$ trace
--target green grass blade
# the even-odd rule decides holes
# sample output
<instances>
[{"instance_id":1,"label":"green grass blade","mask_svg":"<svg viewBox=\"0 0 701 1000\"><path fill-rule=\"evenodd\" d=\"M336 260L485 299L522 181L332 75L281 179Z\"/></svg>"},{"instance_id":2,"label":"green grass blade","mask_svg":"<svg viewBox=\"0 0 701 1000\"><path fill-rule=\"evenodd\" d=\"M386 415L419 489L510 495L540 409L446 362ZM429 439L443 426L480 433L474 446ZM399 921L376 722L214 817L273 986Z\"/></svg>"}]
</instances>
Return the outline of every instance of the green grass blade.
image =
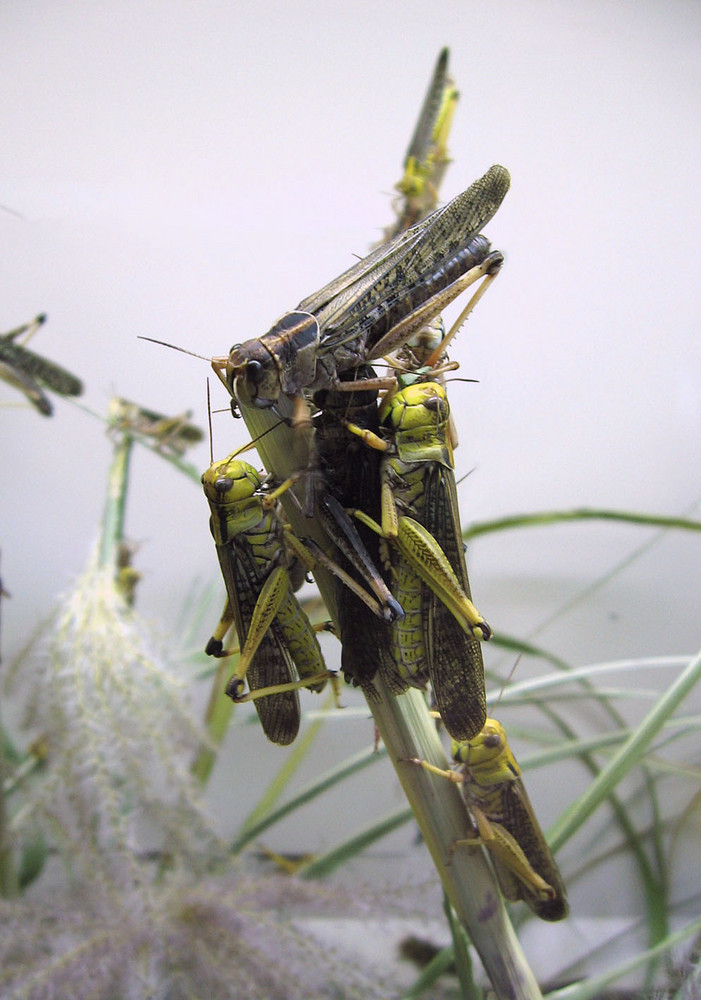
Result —
<instances>
[{"instance_id":1,"label":"green grass blade","mask_svg":"<svg viewBox=\"0 0 701 1000\"><path fill-rule=\"evenodd\" d=\"M558 674L549 674L545 676L516 682L504 690L501 699L502 704L516 701L524 695L540 694L582 679L589 679L617 671L630 672L637 672L650 669L686 667L691 659L688 655L670 656L644 657L586 665ZM497 692L488 692L488 698L495 696Z\"/></svg>"},{"instance_id":2,"label":"green grass blade","mask_svg":"<svg viewBox=\"0 0 701 1000\"><path fill-rule=\"evenodd\" d=\"M442 949L430 960L412 986L402 994L400 1000L417 1000L424 995L429 988L447 971L454 965L453 945Z\"/></svg>"},{"instance_id":3,"label":"green grass blade","mask_svg":"<svg viewBox=\"0 0 701 1000\"><path fill-rule=\"evenodd\" d=\"M630 770L640 762L653 739L698 681L701 674L701 652L693 658L627 741L601 771L598 776L583 794L560 818L550 832L549 841L554 852L560 847L575 833Z\"/></svg>"},{"instance_id":4,"label":"green grass blade","mask_svg":"<svg viewBox=\"0 0 701 1000\"><path fill-rule=\"evenodd\" d=\"M299 874L305 878L321 878L327 876L375 842L389 834L414 818L411 809L404 807L393 812L363 829L352 837L343 842L337 847L299 869Z\"/></svg>"},{"instance_id":5,"label":"green grass blade","mask_svg":"<svg viewBox=\"0 0 701 1000\"><path fill-rule=\"evenodd\" d=\"M461 1000L482 1000L482 990L475 984L473 966L469 949L470 942L463 926L457 919L447 898L444 895L444 909L453 941L453 955L456 971L460 985L461 995Z\"/></svg>"},{"instance_id":6,"label":"green grass blade","mask_svg":"<svg viewBox=\"0 0 701 1000\"><path fill-rule=\"evenodd\" d=\"M381 750L364 749L317 777L297 794L275 810L270 809L264 814L259 807L249 816L231 847L232 852L236 853L270 827L292 812L296 810L345 778L357 773L366 767L386 757L386 751Z\"/></svg>"},{"instance_id":7,"label":"green grass blade","mask_svg":"<svg viewBox=\"0 0 701 1000\"><path fill-rule=\"evenodd\" d=\"M584 981L548 993L543 1000L594 1000L602 995L610 984L639 969L668 953L671 949L692 937L701 933L701 917L687 925L687 926L668 936L662 941L614 968L598 976L591 977Z\"/></svg>"},{"instance_id":8,"label":"green grass blade","mask_svg":"<svg viewBox=\"0 0 701 1000\"><path fill-rule=\"evenodd\" d=\"M571 510L542 512L509 516L471 524L463 532L463 538L467 541L485 534L516 528L546 526L564 522L590 520L602 520L656 527L701 531L701 522L683 517L672 517L643 513L591 508L576 508Z\"/></svg>"}]
</instances>

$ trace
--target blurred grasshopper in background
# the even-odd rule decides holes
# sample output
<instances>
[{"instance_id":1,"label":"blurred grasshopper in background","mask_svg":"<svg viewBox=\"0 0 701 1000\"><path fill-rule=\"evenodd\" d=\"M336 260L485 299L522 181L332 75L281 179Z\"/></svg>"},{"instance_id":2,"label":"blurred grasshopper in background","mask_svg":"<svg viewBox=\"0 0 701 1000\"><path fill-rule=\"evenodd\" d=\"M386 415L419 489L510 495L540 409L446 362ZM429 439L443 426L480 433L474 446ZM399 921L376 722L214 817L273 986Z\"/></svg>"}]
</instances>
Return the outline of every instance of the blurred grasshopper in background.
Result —
<instances>
[{"instance_id":1,"label":"blurred grasshopper in background","mask_svg":"<svg viewBox=\"0 0 701 1000\"><path fill-rule=\"evenodd\" d=\"M136 543L122 538L119 544L117 553L115 585L129 607L133 607L135 603L136 589L143 575L133 566L133 559L140 546Z\"/></svg>"},{"instance_id":2,"label":"blurred grasshopper in background","mask_svg":"<svg viewBox=\"0 0 701 1000\"><path fill-rule=\"evenodd\" d=\"M448 74L449 49L444 48L439 55L429 87L404 160L404 174L396 186L399 195L395 202L397 217L396 222L385 230L384 240L391 239L429 214L436 206L440 186L446 169L450 161L447 150L447 142L459 94Z\"/></svg>"},{"instance_id":3,"label":"blurred grasshopper in background","mask_svg":"<svg viewBox=\"0 0 701 1000\"><path fill-rule=\"evenodd\" d=\"M508 744L505 731L499 722L490 718L476 737L469 741L452 741L451 752L453 759L460 767L459 771L443 770L417 758L407 761L435 774L461 784L465 801L477 827L477 836L457 841L454 847L482 845L488 849L504 896L511 901L523 900L535 914L545 921L557 921L567 916L568 906L562 877L551 853L521 779L521 770Z\"/></svg>"},{"instance_id":4,"label":"blurred grasshopper in background","mask_svg":"<svg viewBox=\"0 0 701 1000\"><path fill-rule=\"evenodd\" d=\"M192 415L190 411L171 417L166 416L120 397L114 397L110 402L108 410L108 421L115 431L123 431L151 439L159 451L181 458L187 449L203 440L204 435L201 429L189 422Z\"/></svg>"},{"instance_id":5,"label":"blurred grasshopper in background","mask_svg":"<svg viewBox=\"0 0 701 1000\"><path fill-rule=\"evenodd\" d=\"M227 591L227 602L221 619L206 648L208 654L220 658L231 654L222 645L230 626L235 625L241 649L239 663L227 687L227 694L236 701L249 700L242 693L247 678L264 733L273 742L285 746L295 740L300 724L300 706L296 688L307 687L320 692L329 677L314 630L293 593L304 577L304 570L295 578L297 567L288 552L282 515L275 493L266 492L260 475L251 465L236 458L238 451L223 460L214 462L201 478L211 513L210 525Z\"/></svg>"},{"instance_id":6,"label":"blurred grasshopper in background","mask_svg":"<svg viewBox=\"0 0 701 1000\"><path fill-rule=\"evenodd\" d=\"M382 523L377 525L362 508L353 510L354 515L390 542L388 555L393 592L406 611L405 619L394 626L392 647L393 671L388 683L397 694L409 684L423 688L430 679L437 708L449 733L456 739L469 739L479 733L486 719L486 700L480 639L490 639L491 629L472 602L463 549L452 456L448 433L450 410L444 387L433 381L417 382L388 397L380 410L381 436L374 436L361 428L349 426L367 445L385 452L380 466Z\"/></svg>"},{"instance_id":7,"label":"blurred grasshopper in background","mask_svg":"<svg viewBox=\"0 0 701 1000\"><path fill-rule=\"evenodd\" d=\"M45 323L47 318L45 314L40 314L34 320L0 336L0 377L9 384L19 389L40 413L45 416L52 416L53 406L43 390L47 389L65 396L79 396L83 390L83 383L68 371L55 363L28 349L25 345L27 340ZM16 341L25 334L24 344Z\"/></svg>"}]
</instances>

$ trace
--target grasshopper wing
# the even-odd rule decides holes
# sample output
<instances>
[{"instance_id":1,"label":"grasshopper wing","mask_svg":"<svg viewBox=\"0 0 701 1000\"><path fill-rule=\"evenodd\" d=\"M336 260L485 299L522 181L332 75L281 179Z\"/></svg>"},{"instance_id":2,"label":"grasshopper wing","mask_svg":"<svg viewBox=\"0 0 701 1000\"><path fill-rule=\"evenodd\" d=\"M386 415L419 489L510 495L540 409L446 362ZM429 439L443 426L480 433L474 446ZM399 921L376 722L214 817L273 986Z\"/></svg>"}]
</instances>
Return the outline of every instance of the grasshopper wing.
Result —
<instances>
[{"instance_id":1,"label":"grasshopper wing","mask_svg":"<svg viewBox=\"0 0 701 1000\"><path fill-rule=\"evenodd\" d=\"M257 597L263 582L258 564L252 555L247 540L237 537L232 542L236 550L234 559L219 558L234 616L236 631L242 648L248 634ZM296 681L297 676L279 624L275 620L263 637L249 667L247 678L251 690ZM266 736L276 744L287 745L293 742L297 735L300 723L300 705L297 691L288 691L256 699L254 703Z\"/></svg>"}]
</instances>

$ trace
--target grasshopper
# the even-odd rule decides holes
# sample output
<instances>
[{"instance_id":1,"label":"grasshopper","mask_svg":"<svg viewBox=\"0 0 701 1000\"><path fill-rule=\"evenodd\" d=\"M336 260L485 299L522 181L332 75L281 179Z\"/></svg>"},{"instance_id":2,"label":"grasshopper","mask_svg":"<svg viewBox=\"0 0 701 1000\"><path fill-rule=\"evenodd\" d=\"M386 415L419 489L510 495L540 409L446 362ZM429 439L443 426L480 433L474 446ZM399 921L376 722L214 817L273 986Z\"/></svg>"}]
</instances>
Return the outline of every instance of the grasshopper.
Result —
<instances>
[{"instance_id":1,"label":"grasshopper","mask_svg":"<svg viewBox=\"0 0 701 1000\"><path fill-rule=\"evenodd\" d=\"M370 446L385 451L381 464L382 498L382 525L360 510L352 510L356 517L390 542L389 551L393 590L406 612L404 620L396 623L393 643L394 675L400 689L407 684L423 687L430 678L436 704L448 731L457 739L470 739L480 731L486 718L486 700L480 639L490 639L491 629L472 602L464 556L449 434L450 410L445 389L434 381L411 384L385 400L379 414L386 440L350 426Z\"/></svg>"},{"instance_id":2,"label":"grasshopper","mask_svg":"<svg viewBox=\"0 0 701 1000\"><path fill-rule=\"evenodd\" d=\"M145 408L138 404L120 397L115 397L109 402L108 419L114 430L131 432L153 439L159 450L177 457L182 457L188 447L200 442L204 436L202 430L189 422L192 415L189 411L182 414L170 417Z\"/></svg>"},{"instance_id":3,"label":"grasshopper","mask_svg":"<svg viewBox=\"0 0 701 1000\"><path fill-rule=\"evenodd\" d=\"M455 199L381 246L316 293L303 300L295 310L284 315L264 336L233 346L227 358L214 358L211 365L234 399L241 396L255 407L273 407L282 394L295 400L299 422L303 422L303 392L340 387L340 374L397 349L438 315L446 305L471 284L498 271L504 259L499 251L490 252L490 242L478 232L494 216L509 187L509 173L497 164Z\"/></svg>"},{"instance_id":4,"label":"grasshopper","mask_svg":"<svg viewBox=\"0 0 701 1000\"><path fill-rule=\"evenodd\" d=\"M557 921L568 915L566 893L561 874L552 856L521 779L521 770L508 744L505 731L498 721L488 718L480 734L468 741L452 741L451 752L453 759L460 767L459 771L443 770L415 757L409 761L431 772L461 784L466 804L477 826L477 836L457 841L455 847L481 845L488 849L504 896L511 901L523 900L535 914L545 921Z\"/></svg>"},{"instance_id":5,"label":"grasshopper","mask_svg":"<svg viewBox=\"0 0 701 1000\"><path fill-rule=\"evenodd\" d=\"M349 519L344 507L359 507L372 517L380 517L380 453L367 447L357 434L347 432L348 423L371 434L379 434L378 391L371 387L375 372L366 365L354 372L364 387L351 394L342 391L322 390L314 395L314 403L320 409L315 419L315 466L311 473L319 479L317 509L327 533L340 549L334 556L359 584L369 587L383 605L382 590L386 585L376 567L379 563L379 538L376 532L359 522L357 540L344 545L347 535L341 516ZM338 586L337 606L342 653L342 668L346 680L361 687L368 698L377 698L377 693L372 681L378 668L383 675L391 674L391 647L393 633L389 617L385 614L382 621L362 596L341 582ZM392 617L396 621L403 617L403 612Z\"/></svg>"},{"instance_id":6,"label":"grasshopper","mask_svg":"<svg viewBox=\"0 0 701 1000\"><path fill-rule=\"evenodd\" d=\"M242 649L239 663L227 687L227 694L235 701L242 701L243 678L247 677L264 732L272 742L285 746L295 740L300 722L300 710L297 688L305 686L319 692L329 677L315 633L294 595L294 570L286 544L284 525L275 493L266 494L260 474L234 452L224 460L214 462L202 476L203 487L211 509L210 525L227 591L227 601L220 621L206 648L208 654L219 658L230 654L223 646L223 640L234 623Z\"/></svg>"},{"instance_id":7,"label":"grasshopper","mask_svg":"<svg viewBox=\"0 0 701 1000\"><path fill-rule=\"evenodd\" d=\"M389 239L417 222L435 208L438 192L445 170L450 162L447 151L447 141L459 95L448 73L449 50L445 47L440 53L404 161L404 173L396 188L399 193L394 206L397 212L397 221L385 231L385 239Z\"/></svg>"},{"instance_id":8,"label":"grasshopper","mask_svg":"<svg viewBox=\"0 0 701 1000\"><path fill-rule=\"evenodd\" d=\"M46 314L41 314L33 320L0 336L0 378L19 389L43 416L52 416L53 408L43 389L49 389L59 394L69 396L79 396L83 390L83 384L79 379L57 364L28 349L23 343L16 343L17 339L25 334L28 340L47 320Z\"/></svg>"}]
</instances>

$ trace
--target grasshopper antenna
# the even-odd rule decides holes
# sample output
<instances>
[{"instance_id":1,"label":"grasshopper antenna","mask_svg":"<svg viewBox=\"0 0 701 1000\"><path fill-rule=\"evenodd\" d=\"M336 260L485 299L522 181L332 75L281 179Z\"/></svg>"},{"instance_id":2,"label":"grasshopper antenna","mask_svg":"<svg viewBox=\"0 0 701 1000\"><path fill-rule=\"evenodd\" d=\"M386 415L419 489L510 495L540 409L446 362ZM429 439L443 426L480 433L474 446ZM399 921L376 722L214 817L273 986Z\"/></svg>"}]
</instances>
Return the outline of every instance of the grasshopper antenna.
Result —
<instances>
[{"instance_id":1,"label":"grasshopper antenna","mask_svg":"<svg viewBox=\"0 0 701 1000\"><path fill-rule=\"evenodd\" d=\"M211 363L211 358L202 355L179 346L157 339L141 335L136 338L154 343L197 358Z\"/></svg>"},{"instance_id":2,"label":"grasshopper antenna","mask_svg":"<svg viewBox=\"0 0 701 1000\"><path fill-rule=\"evenodd\" d=\"M281 419L256 437L242 446L234 452L234 456L241 454L255 447L258 441L259 441L268 434L274 431L287 421Z\"/></svg>"},{"instance_id":3,"label":"grasshopper antenna","mask_svg":"<svg viewBox=\"0 0 701 1000\"><path fill-rule=\"evenodd\" d=\"M474 473L476 467L469 470L461 477L456 481L456 487L460 486L466 479Z\"/></svg>"},{"instance_id":4,"label":"grasshopper antenna","mask_svg":"<svg viewBox=\"0 0 701 1000\"><path fill-rule=\"evenodd\" d=\"M209 441L210 455L210 464L213 464L213 441L212 420L212 416L210 394L210 385L209 378L207 378L206 383L207 410L208 416Z\"/></svg>"},{"instance_id":5,"label":"grasshopper antenna","mask_svg":"<svg viewBox=\"0 0 701 1000\"><path fill-rule=\"evenodd\" d=\"M0 210L1 210L7 213L24 221L26 221L26 216L14 209L8 206L4 205L0 205Z\"/></svg>"},{"instance_id":6,"label":"grasshopper antenna","mask_svg":"<svg viewBox=\"0 0 701 1000\"><path fill-rule=\"evenodd\" d=\"M516 659L509 673L503 682L501 688L494 704L490 709L489 714L492 718L498 706L506 688L513 676L524 653L520 653Z\"/></svg>"}]
</instances>

